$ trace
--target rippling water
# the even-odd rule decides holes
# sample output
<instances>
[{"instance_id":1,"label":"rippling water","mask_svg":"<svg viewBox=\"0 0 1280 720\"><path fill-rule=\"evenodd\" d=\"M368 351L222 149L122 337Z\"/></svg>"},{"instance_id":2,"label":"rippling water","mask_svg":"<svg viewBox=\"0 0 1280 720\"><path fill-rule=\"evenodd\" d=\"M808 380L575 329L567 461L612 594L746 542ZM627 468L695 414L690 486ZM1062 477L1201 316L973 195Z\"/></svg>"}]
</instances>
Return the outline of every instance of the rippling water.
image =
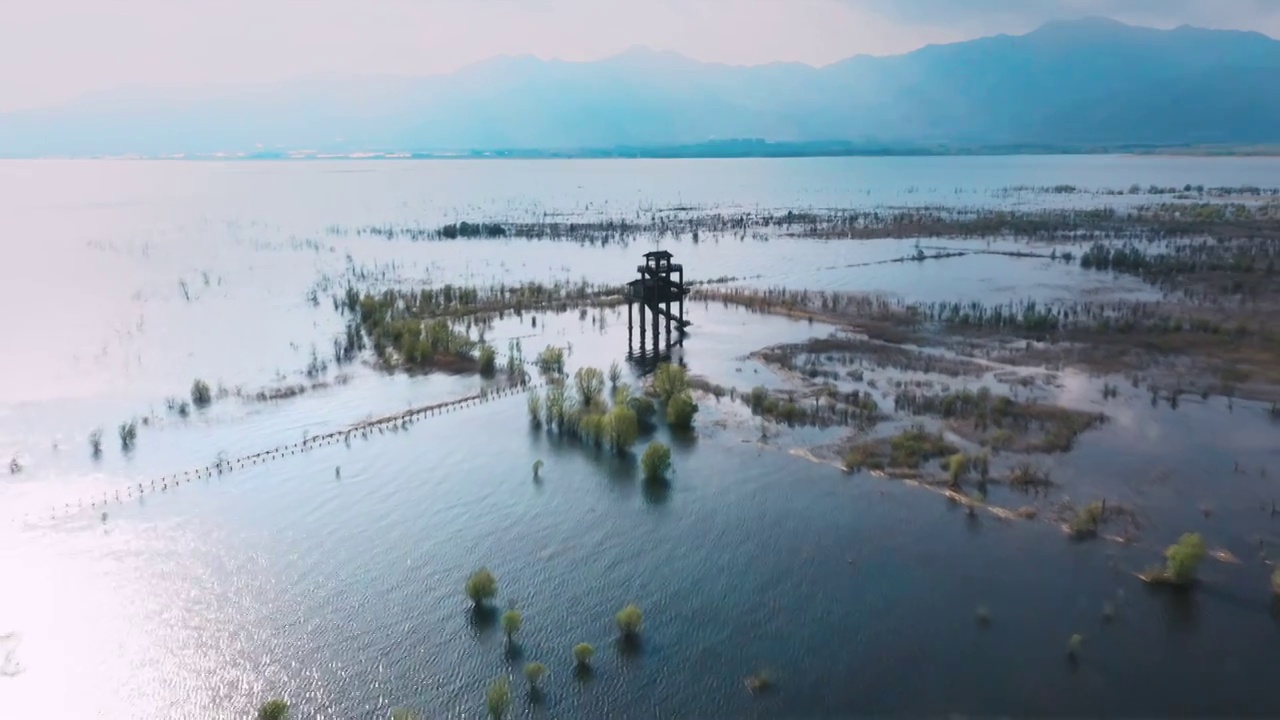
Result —
<instances>
[{"instance_id":1,"label":"rippling water","mask_svg":"<svg viewBox=\"0 0 1280 720\"><path fill-rule=\"evenodd\" d=\"M603 283L629 279L642 246L598 248L518 241L415 244L327 234L326 226L413 222L425 225L488 213L609 212L668 205L740 206L1032 202L987 192L1015 184L1267 184L1280 175L1276 160L1082 157L861 159L786 161L419 163L0 163L0 246L11 270L0 292L9 328L0 383L0 454L19 453L27 470L0 481L0 717L247 717L266 697L287 696L299 718L376 718L403 704L432 717L479 717L486 683L532 659L547 663L546 717L755 717L912 713L1186 715L1280 714L1269 683L1280 660L1279 628L1257 542L1280 544L1263 500L1280 494L1277 427L1257 404L1186 401L1178 411L1147 406L1142 395L1102 406L1091 380L1068 375L1061 392L1067 403L1103 407L1114 419L1052 468L1078 502L1102 495L1144 507L1144 542L1127 548L1068 543L1049 524L972 521L938 496L808 463L758 439L758 427L730 404L703 403L696 440L673 439L676 472L669 492L644 487L631 465L530 432L520 395L421 420L408 428L129 498L136 483L337 429L365 417L476 392L476 378L383 376L357 367L350 383L274 405L225 400L185 421L163 415L164 396L185 394L193 377L254 388L294 375L339 322L327 301L309 306L307 288L347 264L396 263L402 274L458 283L587 277ZM910 253L913 242L718 241L672 247L693 277L751 276L753 285L878 290L920 299L1067 297L1081 293L1143 296L1142 285L1047 262L978 255L946 263L843 267ZM777 381L743 355L764 345L825 334L831 329L696 304L694 333L681 353L692 371L743 388ZM625 352L625 319L605 312L605 326L570 315L500 323L490 339L521 338L528 356L547 343L573 342L572 364L606 366ZM1189 529L1237 554L1243 566L1206 565L1207 586L1187 598L1148 592L1129 573L1159 559L1159 548ZM489 565L501 582L500 608L514 603L526 617L515 657L506 653L500 631L476 620L460 590L467 573ZM645 610L644 645L631 654L613 646L613 613L631 601ZM156 408L131 457L118 452L114 423ZM595 675L575 678L569 650L583 640L598 647ZM776 695L752 699L742 678L764 668L779 681ZM95 425L108 428L103 459L90 460L85 437ZM1066 663L1066 639L1075 632L1086 637L1080 665ZM991 607L991 627L974 623L976 605ZM1102 603L1117 603L1117 619L1103 624ZM514 716L534 715L518 690ZM534 459L546 461L539 484L530 477Z\"/></svg>"}]
</instances>

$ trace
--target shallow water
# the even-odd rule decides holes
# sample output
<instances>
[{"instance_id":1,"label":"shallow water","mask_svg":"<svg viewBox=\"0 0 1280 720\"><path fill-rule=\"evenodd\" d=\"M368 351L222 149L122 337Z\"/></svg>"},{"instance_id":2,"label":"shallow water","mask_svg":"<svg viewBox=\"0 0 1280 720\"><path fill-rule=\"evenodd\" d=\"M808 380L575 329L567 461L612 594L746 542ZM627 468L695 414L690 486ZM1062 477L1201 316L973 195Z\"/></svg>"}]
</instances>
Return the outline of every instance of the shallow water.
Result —
<instances>
[{"instance_id":1,"label":"shallow water","mask_svg":"<svg viewBox=\"0 0 1280 720\"><path fill-rule=\"evenodd\" d=\"M1046 461L1073 501L1106 497L1142 507L1145 532L1137 545L1071 544L1050 523L972 519L937 495L808 462L787 453L785 436L764 445L730 400L703 402L696 439L671 438L676 474L666 492L639 482L633 465L530 431L521 394L422 419L410 426L129 498L137 483L328 432L367 417L476 393L478 378L384 376L356 365L349 384L266 405L227 399L184 422L163 412L164 396L185 394L194 376L253 389L300 371L314 342L322 355L340 320L325 297L311 308L305 294L320 275L338 276L349 252L358 265L396 263L401 274L457 283L588 277L597 283L629 280L645 243L602 248L526 242L413 243L324 234L328 224L435 222L480 209L591 211L686 203L774 207L889 202L956 194L975 204L986 189L1021 183L1265 185L1276 161L1140 158L976 158L684 163L0 163L0 246L19 271L0 290L12 319L0 389L0 454L19 453L28 468L0 481L0 717L245 717L268 696L287 696L301 718L376 718L403 704L432 717L477 717L487 681L533 659L550 665L545 704L535 713L517 690L514 717L754 717L913 713L1183 715L1280 713L1268 683L1280 658L1279 627L1257 538L1280 554L1280 531L1259 503L1280 493L1279 428L1257 404L1186 398L1175 412L1121 381L1122 398L1102 402L1097 380L1065 373L1060 394L1073 405L1103 409L1113 420L1081 438L1076 453ZM1045 261L981 255L938 262L842 267L912 253L914 242L706 241L665 241L694 277L755 276L748 284L890 292L921 300L1055 298L1084 293L1142 296L1142 285ZM741 390L784 380L744 355L765 345L827 334L831 328L693 303L694 330L677 356L694 372ZM625 312L594 312L500 321L488 335L499 348L518 337L528 358L547 344L573 343L570 365L606 366L626 353ZM1129 574L1159 560L1159 548L1191 529L1242 558L1241 566L1206 562L1206 586L1190 597L1150 592ZM505 657L500 631L476 624L460 588L478 565L492 567L502 587L499 610L514 602L525 615L518 660ZM644 645L632 655L613 647L613 613L629 601L645 610ZM113 424L156 409L130 457L118 451ZM597 645L596 675L575 679L569 650L581 640ZM752 699L741 680L762 668L778 679L777 694ZM103 459L91 461L84 436L96 425L107 427ZM1072 633L1086 636L1079 666L1064 657ZM974 622L978 604L991 608L991 627ZM1116 603L1116 620L1102 623L1103 602ZM529 469L536 458L547 463L537 484Z\"/></svg>"}]
</instances>

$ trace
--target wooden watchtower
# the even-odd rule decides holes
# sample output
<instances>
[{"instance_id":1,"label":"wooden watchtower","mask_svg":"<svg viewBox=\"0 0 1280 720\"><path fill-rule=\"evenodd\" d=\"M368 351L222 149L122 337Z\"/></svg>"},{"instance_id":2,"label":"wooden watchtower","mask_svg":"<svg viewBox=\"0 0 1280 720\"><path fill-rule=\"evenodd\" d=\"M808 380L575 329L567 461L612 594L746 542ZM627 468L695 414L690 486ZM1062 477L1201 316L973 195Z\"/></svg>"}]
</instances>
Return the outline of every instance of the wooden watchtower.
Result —
<instances>
[{"instance_id":1,"label":"wooden watchtower","mask_svg":"<svg viewBox=\"0 0 1280 720\"><path fill-rule=\"evenodd\" d=\"M672 346L681 344L687 327L692 324L685 319L684 308L685 298L691 291L684 285L683 265L672 263L672 253L663 250L644 253L645 262L636 269L641 277L628 283L628 336L630 355L633 359L657 359L661 357L660 338L660 319L665 319L666 337L665 347L669 350ZM639 306L640 345L637 353L632 344L633 330L633 309L635 305ZM648 348L646 337L646 309L650 312L652 328L652 352ZM672 324L676 326L678 334L674 344L672 338ZM672 311L672 304L677 305L676 312Z\"/></svg>"}]
</instances>

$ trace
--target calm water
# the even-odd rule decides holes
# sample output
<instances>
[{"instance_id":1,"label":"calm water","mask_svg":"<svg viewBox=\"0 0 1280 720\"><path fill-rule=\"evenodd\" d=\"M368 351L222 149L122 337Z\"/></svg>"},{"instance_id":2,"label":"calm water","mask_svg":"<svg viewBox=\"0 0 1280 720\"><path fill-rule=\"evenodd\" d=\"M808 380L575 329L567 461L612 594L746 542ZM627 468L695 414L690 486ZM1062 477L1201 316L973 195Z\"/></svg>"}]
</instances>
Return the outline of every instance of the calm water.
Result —
<instances>
[{"instance_id":1,"label":"calm water","mask_svg":"<svg viewBox=\"0 0 1280 720\"><path fill-rule=\"evenodd\" d=\"M1280 658L1280 627L1257 544L1280 553L1280 531L1259 503L1280 495L1280 430L1259 406L1215 400L1151 409L1142 390L1103 405L1094 380L1067 375L1059 392L1069 404L1103 408L1113 420L1051 466L1072 501L1111 497L1143 508L1143 539L1132 547L1069 543L1050 524L971 520L937 495L809 463L787 454L785 438L758 445L759 428L728 403L704 402L696 440L671 439L677 472L667 493L640 484L632 466L529 431L522 397L510 397L426 419L409 428L132 498L76 512L75 507L156 477L335 429L365 417L476 392L476 378L382 376L357 367L349 384L269 406L226 400L187 421L163 417L164 397L185 394L193 376L254 389L301 370L314 343L323 355L338 321L325 296L312 308L305 294L323 276L337 277L349 261L443 283L629 277L647 242L603 248L517 241L416 244L328 234L324 228L551 212L624 214L655 206L820 207L860 204L1098 202L1080 198L996 197L992 190L1016 184L1275 185L1280 160L1075 157L649 162L198 163L0 162L0 253L10 271L0 291L9 330L0 382L0 457L21 456L27 470L0 483L0 717L246 717L266 697L287 696L300 718L378 718L402 704L434 717L480 717L486 683L532 659L550 665L545 704L535 709L516 691L514 717L752 717L961 712L980 714L1277 715L1280 705L1269 685ZM846 267L910 253L914 242L666 241L693 277L739 276L756 285L883 291L925 300L1150 296L1141 285L1052 263L979 255L938 263ZM743 355L764 345L827 334L831 329L695 304L695 330L681 356L693 372L743 388L780 381ZM606 312L604 329L573 314L498 324L490 339L520 338L528 356L547 344L573 343L570 365L606 366L625 352L625 318ZM1241 565L1206 563L1207 586L1189 599L1149 592L1129 574L1159 559L1159 548L1189 529L1242 558ZM526 616L517 658L505 654L500 631L475 622L460 589L466 575L485 564L500 578L499 607L514 603ZM630 601L645 609L644 647L630 655L612 646L613 612ZM130 458L118 452L114 424L155 409ZM598 648L594 677L574 678L569 649L585 640ZM764 668L779 681L777 694L753 700L741 679ZM85 436L95 425L108 428L102 461L90 461ZM1082 663L1068 665L1064 646L1073 632L1086 636ZM974 623L976 605L991 607L991 627ZM1102 603L1117 603L1117 619L1102 623ZM531 482L533 460L545 460L542 483Z\"/></svg>"}]
</instances>

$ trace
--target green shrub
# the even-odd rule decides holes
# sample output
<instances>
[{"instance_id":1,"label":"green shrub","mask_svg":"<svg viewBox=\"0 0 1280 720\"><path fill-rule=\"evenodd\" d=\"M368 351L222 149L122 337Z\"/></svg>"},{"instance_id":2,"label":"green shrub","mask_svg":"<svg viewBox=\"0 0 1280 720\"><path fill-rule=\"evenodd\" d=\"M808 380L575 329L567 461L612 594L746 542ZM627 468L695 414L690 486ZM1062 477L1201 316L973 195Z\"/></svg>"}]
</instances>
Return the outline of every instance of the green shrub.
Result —
<instances>
[{"instance_id":1,"label":"green shrub","mask_svg":"<svg viewBox=\"0 0 1280 720\"><path fill-rule=\"evenodd\" d=\"M968 458L962 453L957 453L952 455L948 458L947 465L948 475L950 482L953 486L958 486L966 473L968 468Z\"/></svg>"},{"instance_id":2,"label":"green shrub","mask_svg":"<svg viewBox=\"0 0 1280 720\"><path fill-rule=\"evenodd\" d=\"M687 390L674 396L668 401L666 414L668 424L673 428L679 430L687 430L692 427L694 416L698 410L698 406L693 400L691 395Z\"/></svg>"},{"instance_id":3,"label":"green shrub","mask_svg":"<svg viewBox=\"0 0 1280 720\"><path fill-rule=\"evenodd\" d=\"M465 587L466 594L477 607L497 596L498 589L496 579L487 568L481 568L471 575L466 582Z\"/></svg>"},{"instance_id":4,"label":"green shrub","mask_svg":"<svg viewBox=\"0 0 1280 720\"><path fill-rule=\"evenodd\" d=\"M573 653L576 663L580 666L588 666L595 653L593 646L587 643L579 643L573 649Z\"/></svg>"},{"instance_id":5,"label":"green shrub","mask_svg":"<svg viewBox=\"0 0 1280 720\"><path fill-rule=\"evenodd\" d=\"M1105 513L1105 502L1096 501L1091 503L1076 513L1070 524L1070 529L1072 536L1078 539L1085 539L1096 535Z\"/></svg>"},{"instance_id":6,"label":"green shrub","mask_svg":"<svg viewBox=\"0 0 1280 720\"><path fill-rule=\"evenodd\" d=\"M1073 659L1077 657L1081 649L1083 641L1083 637L1078 634L1074 634L1069 639L1067 651L1069 656Z\"/></svg>"},{"instance_id":7,"label":"green shrub","mask_svg":"<svg viewBox=\"0 0 1280 720\"><path fill-rule=\"evenodd\" d=\"M633 446L639 436L639 423L636 412L626 405L617 405L604 416L604 434L610 446L619 454L624 454Z\"/></svg>"},{"instance_id":8,"label":"green shrub","mask_svg":"<svg viewBox=\"0 0 1280 720\"><path fill-rule=\"evenodd\" d=\"M542 403L541 398L535 391L529 391L527 398L527 406L531 425L535 427L540 427L542 423Z\"/></svg>"},{"instance_id":9,"label":"green shrub","mask_svg":"<svg viewBox=\"0 0 1280 720\"><path fill-rule=\"evenodd\" d=\"M641 628L643 618L641 610L635 604L629 604L617 613L615 617L617 625L622 636L628 638L635 637L639 632Z\"/></svg>"},{"instance_id":10,"label":"green shrub","mask_svg":"<svg viewBox=\"0 0 1280 720\"><path fill-rule=\"evenodd\" d=\"M643 454L641 460L642 473L644 478L649 481L664 479L671 468L671 453L669 448L661 442L654 441L649 444Z\"/></svg>"},{"instance_id":11,"label":"green shrub","mask_svg":"<svg viewBox=\"0 0 1280 720\"><path fill-rule=\"evenodd\" d=\"M657 410L655 403L649 397L642 396L632 396L629 400L628 404L635 413L639 424L642 427L651 429L654 425L654 420Z\"/></svg>"},{"instance_id":12,"label":"green shrub","mask_svg":"<svg viewBox=\"0 0 1280 720\"><path fill-rule=\"evenodd\" d=\"M1271 577L1271 586L1274 594L1280 597L1280 566L1277 566Z\"/></svg>"}]
</instances>

